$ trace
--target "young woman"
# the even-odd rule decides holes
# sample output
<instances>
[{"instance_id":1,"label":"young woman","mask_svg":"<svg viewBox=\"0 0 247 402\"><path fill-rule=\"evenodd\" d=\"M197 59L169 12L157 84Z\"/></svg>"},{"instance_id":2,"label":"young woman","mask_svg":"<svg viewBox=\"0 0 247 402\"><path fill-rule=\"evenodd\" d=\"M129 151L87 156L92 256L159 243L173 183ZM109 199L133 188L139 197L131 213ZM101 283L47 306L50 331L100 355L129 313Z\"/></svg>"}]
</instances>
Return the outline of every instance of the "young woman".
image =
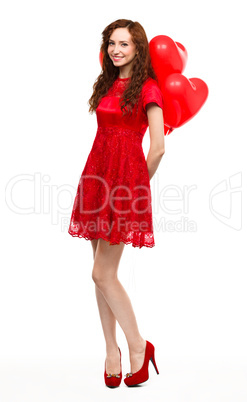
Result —
<instances>
[{"instance_id":1,"label":"young woman","mask_svg":"<svg viewBox=\"0 0 247 402\"><path fill-rule=\"evenodd\" d=\"M164 142L163 99L151 64L148 41L143 27L138 23L130 20L120 19L107 26L102 33L103 38L101 47L102 61L102 70L93 87L93 93L89 101L89 112L96 111L98 128L94 142L79 182L71 217L69 231L71 235L91 240L94 259L92 277L95 283L96 297L106 345L106 354L104 378L107 386L112 387L119 386L122 378L121 353L116 337L116 322L117 320L126 337L129 349L130 371L124 380L126 385L133 386L148 380L148 366L151 359L158 375L154 354L154 346L141 336L130 300L117 275L119 263L125 245L130 243L134 247L151 247L155 246L153 231L150 180L155 173L165 151ZM142 140L148 126L150 134L150 148L146 161L142 147Z\"/></svg>"}]
</instances>

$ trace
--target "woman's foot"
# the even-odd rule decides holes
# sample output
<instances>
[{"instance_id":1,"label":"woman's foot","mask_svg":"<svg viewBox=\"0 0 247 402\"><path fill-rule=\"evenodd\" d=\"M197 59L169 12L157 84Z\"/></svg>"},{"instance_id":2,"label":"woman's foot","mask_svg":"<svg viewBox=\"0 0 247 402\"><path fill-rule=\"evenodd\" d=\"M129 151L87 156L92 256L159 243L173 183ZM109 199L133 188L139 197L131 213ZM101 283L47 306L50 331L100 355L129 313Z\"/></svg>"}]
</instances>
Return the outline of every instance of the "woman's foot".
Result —
<instances>
[{"instance_id":1,"label":"woman's foot","mask_svg":"<svg viewBox=\"0 0 247 402\"><path fill-rule=\"evenodd\" d=\"M141 339L140 343L137 345L136 345L135 349L130 350L130 372L133 374L140 370L142 368L144 361L146 346L146 341L143 339Z\"/></svg>"},{"instance_id":2,"label":"woman's foot","mask_svg":"<svg viewBox=\"0 0 247 402\"><path fill-rule=\"evenodd\" d=\"M130 387L135 386L144 382L148 380L149 376L149 361L151 361L152 362L157 373L158 375L159 373L156 363L154 354L155 350L154 345L148 341L146 341L146 346L144 360L142 367L136 372L132 373L127 373L125 376L124 383L128 386Z\"/></svg>"},{"instance_id":3,"label":"woman's foot","mask_svg":"<svg viewBox=\"0 0 247 402\"><path fill-rule=\"evenodd\" d=\"M118 347L115 348L117 349L112 349L108 351L107 352L105 363L106 371L107 374L118 374L121 372L120 353Z\"/></svg>"}]
</instances>

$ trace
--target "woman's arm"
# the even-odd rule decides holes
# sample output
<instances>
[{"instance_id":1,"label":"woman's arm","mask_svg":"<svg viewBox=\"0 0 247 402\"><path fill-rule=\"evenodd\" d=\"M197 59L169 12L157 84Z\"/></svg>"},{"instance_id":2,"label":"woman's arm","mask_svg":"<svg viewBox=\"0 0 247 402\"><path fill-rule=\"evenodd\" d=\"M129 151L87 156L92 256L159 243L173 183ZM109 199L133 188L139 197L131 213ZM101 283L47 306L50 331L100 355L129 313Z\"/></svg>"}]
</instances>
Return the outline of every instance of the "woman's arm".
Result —
<instances>
[{"instance_id":1,"label":"woman's arm","mask_svg":"<svg viewBox=\"0 0 247 402\"><path fill-rule=\"evenodd\" d=\"M146 108L149 125L150 139L150 148L147 157L147 161L146 159L149 175L151 181L151 179L155 173L161 160L161 159L165 152L164 133L164 129L163 110L155 103L153 102L148 104Z\"/></svg>"}]
</instances>

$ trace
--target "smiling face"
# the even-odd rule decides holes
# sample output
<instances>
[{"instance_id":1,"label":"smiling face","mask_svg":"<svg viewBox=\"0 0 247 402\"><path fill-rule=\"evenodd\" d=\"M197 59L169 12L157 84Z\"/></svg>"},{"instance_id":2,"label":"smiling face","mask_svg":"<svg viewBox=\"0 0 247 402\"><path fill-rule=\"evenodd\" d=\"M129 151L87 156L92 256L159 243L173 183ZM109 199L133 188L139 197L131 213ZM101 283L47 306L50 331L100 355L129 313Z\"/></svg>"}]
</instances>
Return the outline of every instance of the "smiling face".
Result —
<instances>
[{"instance_id":1,"label":"smiling face","mask_svg":"<svg viewBox=\"0 0 247 402\"><path fill-rule=\"evenodd\" d=\"M128 65L128 71L130 71L132 67L137 51L136 50L136 46L133 42L130 34L127 28L116 28L112 33L109 39L108 49L108 54L110 58L115 66L120 68Z\"/></svg>"}]
</instances>

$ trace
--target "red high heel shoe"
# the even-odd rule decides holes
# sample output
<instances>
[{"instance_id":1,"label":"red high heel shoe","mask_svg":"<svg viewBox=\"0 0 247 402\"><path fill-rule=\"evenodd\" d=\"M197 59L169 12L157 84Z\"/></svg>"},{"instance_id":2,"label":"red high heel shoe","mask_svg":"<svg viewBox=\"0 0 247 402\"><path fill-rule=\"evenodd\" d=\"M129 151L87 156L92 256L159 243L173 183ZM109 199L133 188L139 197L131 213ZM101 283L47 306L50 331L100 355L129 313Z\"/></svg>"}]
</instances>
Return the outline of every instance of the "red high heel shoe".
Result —
<instances>
[{"instance_id":1,"label":"red high heel shoe","mask_svg":"<svg viewBox=\"0 0 247 402\"><path fill-rule=\"evenodd\" d=\"M120 368L121 366L120 373L118 374L107 374L106 371L106 364L105 362L105 367L104 378L106 386L111 387L109 388L114 388L119 386L121 382L122 378L122 374L121 357L121 352L119 347L118 347L120 355Z\"/></svg>"},{"instance_id":2,"label":"red high heel shoe","mask_svg":"<svg viewBox=\"0 0 247 402\"><path fill-rule=\"evenodd\" d=\"M151 360L158 375L159 373L155 360L154 353L155 349L153 345L153 344L148 341L146 341L146 347L144 361L143 365L141 369L135 373L128 373L125 375L126 377L124 380L125 384L130 387L130 386L134 386L138 384L142 383L148 380L149 376L148 368L149 364L150 359Z\"/></svg>"}]
</instances>

